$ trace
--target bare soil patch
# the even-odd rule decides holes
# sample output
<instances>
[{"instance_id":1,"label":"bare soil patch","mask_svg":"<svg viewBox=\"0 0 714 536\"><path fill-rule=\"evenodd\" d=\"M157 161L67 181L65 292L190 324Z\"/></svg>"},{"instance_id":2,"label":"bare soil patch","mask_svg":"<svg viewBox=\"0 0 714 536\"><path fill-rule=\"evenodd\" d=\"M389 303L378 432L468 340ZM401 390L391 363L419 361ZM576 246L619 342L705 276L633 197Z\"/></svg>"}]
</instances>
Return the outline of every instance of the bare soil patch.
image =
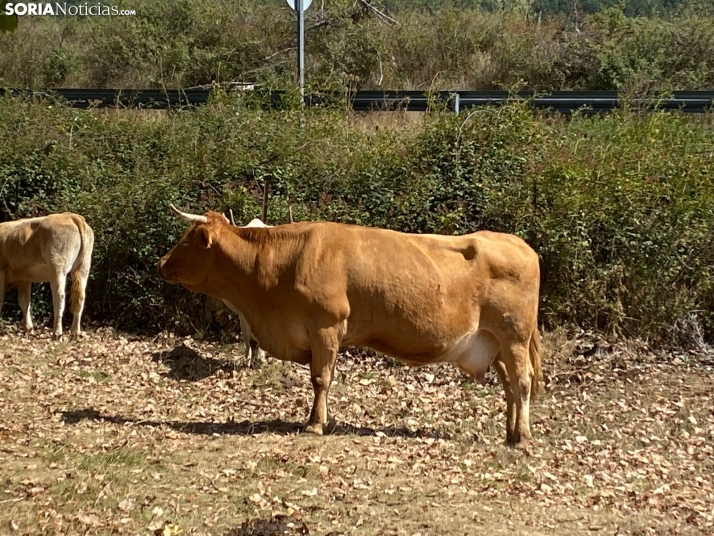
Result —
<instances>
[{"instance_id":1,"label":"bare soil patch","mask_svg":"<svg viewBox=\"0 0 714 536\"><path fill-rule=\"evenodd\" d=\"M311 535L616 534L714 534L714 360L704 352L657 356L642 345L590 345L550 335L546 340L546 392L532 406L534 442L522 450L505 447L503 391L494 374L487 386L472 385L460 372L447 366L407 368L352 350L339 359L337 381L330 393L332 432L322 438L301 433L312 399L307 369L272 359L260 370L241 369L235 363L243 348L161 336L151 340L99 329L78 342L52 341L46 331L26 337L4 327L0 343L0 534L122 534Z\"/></svg>"}]
</instances>

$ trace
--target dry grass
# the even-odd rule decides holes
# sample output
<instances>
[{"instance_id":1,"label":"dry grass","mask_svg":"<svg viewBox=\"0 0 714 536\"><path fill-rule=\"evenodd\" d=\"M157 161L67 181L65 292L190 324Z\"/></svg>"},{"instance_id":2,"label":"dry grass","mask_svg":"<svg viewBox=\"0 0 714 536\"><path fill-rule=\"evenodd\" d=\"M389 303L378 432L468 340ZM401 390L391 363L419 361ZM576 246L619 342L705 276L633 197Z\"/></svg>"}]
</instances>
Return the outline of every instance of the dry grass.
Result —
<instances>
[{"instance_id":1,"label":"dry grass","mask_svg":"<svg viewBox=\"0 0 714 536\"><path fill-rule=\"evenodd\" d=\"M349 351L340 361L337 382L330 394L334 430L323 438L299 434L312 398L306 369L272 360L258 372L234 368L242 349L162 336L149 340L97 330L80 342L51 342L46 331L24 339L5 327L0 344L0 534L178 534L265 535L282 534L451 535L474 534L700 534L713 532L714 417L710 398L714 379L711 356L656 356L641 347L600 344L603 350L553 334L546 338L548 389L533 408L535 442L526 449L505 448L502 392L499 385L474 386L449 367L388 367L386 361Z\"/></svg>"},{"instance_id":2,"label":"dry grass","mask_svg":"<svg viewBox=\"0 0 714 536\"><path fill-rule=\"evenodd\" d=\"M352 117L354 121L354 126L355 130L365 133L369 133L380 130L385 131L396 131L401 134L406 135L419 132L423 127L426 117L423 112L393 111L379 112L354 113Z\"/></svg>"}]
</instances>

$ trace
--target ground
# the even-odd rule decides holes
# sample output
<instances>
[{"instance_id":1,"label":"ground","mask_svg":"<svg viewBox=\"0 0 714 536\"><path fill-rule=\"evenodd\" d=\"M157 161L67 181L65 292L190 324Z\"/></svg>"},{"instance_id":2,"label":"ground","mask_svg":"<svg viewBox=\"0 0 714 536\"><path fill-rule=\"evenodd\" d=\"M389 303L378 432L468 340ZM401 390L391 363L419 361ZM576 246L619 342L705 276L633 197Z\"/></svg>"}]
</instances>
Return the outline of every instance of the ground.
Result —
<instances>
[{"instance_id":1,"label":"ground","mask_svg":"<svg viewBox=\"0 0 714 536\"><path fill-rule=\"evenodd\" d=\"M260 370L240 368L241 347L161 335L153 339L124 335L105 329L93 330L81 341L52 341L47 330L26 336L5 325L0 334L0 534L123 534L310 535L619 534L714 534L714 359L706 351L655 354L639 343L590 346L552 334L545 337L546 390L532 406L533 442L525 448L505 447L503 392L494 376L485 386L471 384L460 372L447 366L408 368L355 349L340 356L336 383L330 393L331 433L322 437L300 433L312 400L308 374L304 368L272 359Z\"/></svg>"}]
</instances>

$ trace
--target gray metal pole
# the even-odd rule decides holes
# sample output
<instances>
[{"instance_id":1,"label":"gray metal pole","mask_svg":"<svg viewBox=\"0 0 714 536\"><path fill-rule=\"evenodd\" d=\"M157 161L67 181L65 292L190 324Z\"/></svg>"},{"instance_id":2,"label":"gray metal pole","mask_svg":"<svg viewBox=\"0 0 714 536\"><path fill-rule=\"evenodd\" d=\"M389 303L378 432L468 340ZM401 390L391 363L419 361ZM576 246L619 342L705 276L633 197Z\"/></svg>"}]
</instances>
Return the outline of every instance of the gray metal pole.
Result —
<instances>
[{"instance_id":1,"label":"gray metal pole","mask_svg":"<svg viewBox=\"0 0 714 536\"><path fill-rule=\"evenodd\" d=\"M304 103L304 17L303 0L295 0L295 6L297 13L297 33L298 39L297 54L298 74L299 86L301 99Z\"/></svg>"}]
</instances>

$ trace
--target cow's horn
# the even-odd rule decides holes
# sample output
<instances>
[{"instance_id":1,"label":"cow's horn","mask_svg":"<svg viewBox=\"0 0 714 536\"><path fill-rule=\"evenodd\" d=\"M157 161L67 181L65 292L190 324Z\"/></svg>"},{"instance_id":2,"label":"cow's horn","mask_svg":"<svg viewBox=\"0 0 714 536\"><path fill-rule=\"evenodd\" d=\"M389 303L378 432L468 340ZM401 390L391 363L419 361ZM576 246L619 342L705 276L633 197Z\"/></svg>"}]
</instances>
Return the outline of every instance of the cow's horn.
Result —
<instances>
[{"instance_id":1,"label":"cow's horn","mask_svg":"<svg viewBox=\"0 0 714 536\"><path fill-rule=\"evenodd\" d=\"M196 222L207 223L207 217L202 215L196 215L185 213L179 210L172 204L170 204L170 209L173 214L178 217L187 221L192 222Z\"/></svg>"}]
</instances>

